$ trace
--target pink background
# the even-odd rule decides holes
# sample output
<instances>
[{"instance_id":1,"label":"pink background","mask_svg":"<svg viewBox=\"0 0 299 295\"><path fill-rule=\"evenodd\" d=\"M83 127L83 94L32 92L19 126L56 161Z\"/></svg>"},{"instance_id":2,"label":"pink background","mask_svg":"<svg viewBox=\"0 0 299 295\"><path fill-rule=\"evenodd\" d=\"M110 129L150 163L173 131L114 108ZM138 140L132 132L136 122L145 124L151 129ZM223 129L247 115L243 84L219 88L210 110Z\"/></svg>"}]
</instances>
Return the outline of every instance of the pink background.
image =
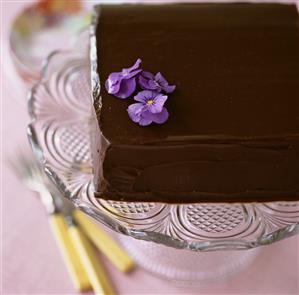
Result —
<instances>
[{"instance_id":1,"label":"pink background","mask_svg":"<svg viewBox=\"0 0 299 295\"><path fill-rule=\"evenodd\" d=\"M1 187L2 203L1 223L3 232L1 245L2 249L2 294L76 294L73 288L51 233L43 207L30 191L24 188L9 169L7 163L8 157L12 158L18 150L29 150L25 130L28 119L26 107L26 88L18 79L13 70L8 52L7 45L9 26L13 18L29 1L1 1L2 10L1 17L1 95L2 103L1 107L3 122L1 133L3 153L1 166L2 170L2 183ZM107 270L119 294L238 294L299 294L299 262L298 258L299 242L299 237L294 237L263 248L261 253L252 265L229 281L191 289L178 287L155 277L138 268L128 276L117 271L103 258Z\"/></svg>"}]
</instances>

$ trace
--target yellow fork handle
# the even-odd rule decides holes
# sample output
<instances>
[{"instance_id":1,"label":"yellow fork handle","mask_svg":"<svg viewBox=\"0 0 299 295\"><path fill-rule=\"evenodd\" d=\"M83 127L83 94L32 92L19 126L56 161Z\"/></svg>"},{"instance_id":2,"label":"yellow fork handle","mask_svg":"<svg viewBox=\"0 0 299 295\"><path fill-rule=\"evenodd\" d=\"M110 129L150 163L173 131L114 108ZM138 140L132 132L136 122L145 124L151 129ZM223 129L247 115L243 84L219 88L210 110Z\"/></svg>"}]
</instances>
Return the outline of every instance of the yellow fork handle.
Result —
<instances>
[{"instance_id":1,"label":"yellow fork handle","mask_svg":"<svg viewBox=\"0 0 299 295\"><path fill-rule=\"evenodd\" d=\"M68 270L76 290L81 291L85 291L91 289L91 285L85 272L84 268L76 251L72 243L72 241L68 233L68 227L65 220L63 215L59 213L49 215L49 221L55 237Z\"/></svg>"},{"instance_id":2,"label":"yellow fork handle","mask_svg":"<svg viewBox=\"0 0 299 295\"><path fill-rule=\"evenodd\" d=\"M95 245L120 271L125 272L131 270L134 266L134 262L123 249L120 248L117 243L108 236L104 231L100 229L98 225L93 222L90 218L85 215L87 214L82 213L78 210L74 210L73 213L74 218L77 223L82 229L86 235Z\"/></svg>"},{"instance_id":3,"label":"yellow fork handle","mask_svg":"<svg viewBox=\"0 0 299 295\"><path fill-rule=\"evenodd\" d=\"M115 294L115 293L109 280L106 275L104 270L100 264L100 262L93 249L92 246L83 233L80 232L76 226L71 226L68 230L71 238L76 249L87 274L93 289L96 294L111 295Z\"/></svg>"}]
</instances>

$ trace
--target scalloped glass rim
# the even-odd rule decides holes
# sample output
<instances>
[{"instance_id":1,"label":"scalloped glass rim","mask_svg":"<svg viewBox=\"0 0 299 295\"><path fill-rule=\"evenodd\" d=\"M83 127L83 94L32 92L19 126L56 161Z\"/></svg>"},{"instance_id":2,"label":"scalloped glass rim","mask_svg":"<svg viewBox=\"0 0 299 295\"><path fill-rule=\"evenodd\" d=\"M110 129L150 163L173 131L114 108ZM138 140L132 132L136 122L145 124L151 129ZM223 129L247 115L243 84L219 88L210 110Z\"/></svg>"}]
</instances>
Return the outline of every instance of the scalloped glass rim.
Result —
<instances>
[{"instance_id":1,"label":"scalloped glass rim","mask_svg":"<svg viewBox=\"0 0 299 295\"><path fill-rule=\"evenodd\" d=\"M126 219L122 216L118 216L112 211L100 209L93 204L83 200L82 194L94 189L88 183L84 191L71 191L53 168L49 162L41 145L39 136L36 129L39 122L39 117L35 114L36 92L39 87L47 83L47 81L51 75L50 66L61 54L66 59L73 54L76 58L80 58L84 62L86 53L82 47L82 39L78 50L75 45L74 50L62 51L54 51L45 61L41 73L41 77L39 81L30 91L28 97L28 110L31 118L31 122L28 126L28 137L34 154L48 176L65 197L72 201L78 208L115 231L141 240L150 241L176 248L198 251L229 250L238 250L254 248L263 245L267 245L299 233L298 215L294 216L297 220L288 224L287 222L282 222L283 226L270 232L265 230L265 226L259 229L259 235L252 238L245 237L241 238L236 237L228 238L215 237L215 239L205 239L197 241L182 239L170 233L161 233L150 230L139 229L138 224L134 224L134 219L129 217ZM163 209L167 207L168 211L166 212L169 216L174 213L180 215L188 204L180 205L159 204ZM263 206L267 207L270 203L266 204L240 204L244 210L245 214L251 215L256 215L256 211L248 213L247 209ZM257 217L257 228L262 222L261 217ZM99 85L95 84L93 89L99 89ZM189 204L191 207L197 204Z\"/></svg>"}]
</instances>

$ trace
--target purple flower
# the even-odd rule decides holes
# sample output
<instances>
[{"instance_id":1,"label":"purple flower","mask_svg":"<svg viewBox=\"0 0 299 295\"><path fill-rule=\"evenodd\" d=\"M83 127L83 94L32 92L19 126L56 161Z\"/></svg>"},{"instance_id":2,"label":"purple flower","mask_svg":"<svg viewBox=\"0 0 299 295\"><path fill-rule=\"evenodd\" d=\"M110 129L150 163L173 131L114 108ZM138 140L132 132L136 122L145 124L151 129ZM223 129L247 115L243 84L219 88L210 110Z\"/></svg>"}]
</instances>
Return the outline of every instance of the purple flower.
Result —
<instances>
[{"instance_id":1,"label":"purple flower","mask_svg":"<svg viewBox=\"0 0 299 295\"><path fill-rule=\"evenodd\" d=\"M167 109L163 106L168 97L155 91L145 90L138 93L134 98L138 103L131 104L127 109L130 119L139 125L144 126L150 125L153 121L158 124L163 124L168 119L169 115Z\"/></svg>"},{"instance_id":2,"label":"purple flower","mask_svg":"<svg viewBox=\"0 0 299 295\"><path fill-rule=\"evenodd\" d=\"M135 90L136 88L136 76L143 70L139 68L141 63L141 59L137 59L137 60L133 66L129 68L124 68L121 72L117 72L111 73L105 83L105 86L108 93L113 95L119 98L124 99L128 98Z\"/></svg>"},{"instance_id":3,"label":"purple flower","mask_svg":"<svg viewBox=\"0 0 299 295\"><path fill-rule=\"evenodd\" d=\"M138 81L140 87L145 90L154 90L158 92L164 91L166 93L171 93L175 90L176 86L174 85L169 85L165 78L164 78L160 72L158 72L155 76L151 73L143 70L139 76Z\"/></svg>"}]
</instances>

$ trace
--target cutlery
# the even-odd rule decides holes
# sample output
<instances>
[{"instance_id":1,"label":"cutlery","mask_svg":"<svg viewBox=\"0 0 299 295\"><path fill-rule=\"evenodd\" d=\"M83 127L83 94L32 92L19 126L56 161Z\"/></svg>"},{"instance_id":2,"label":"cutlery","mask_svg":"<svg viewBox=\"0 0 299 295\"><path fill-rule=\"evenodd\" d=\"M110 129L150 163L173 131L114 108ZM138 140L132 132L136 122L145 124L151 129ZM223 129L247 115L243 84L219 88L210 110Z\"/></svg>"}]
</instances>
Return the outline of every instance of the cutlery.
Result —
<instances>
[{"instance_id":1,"label":"cutlery","mask_svg":"<svg viewBox=\"0 0 299 295\"><path fill-rule=\"evenodd\" d=\"M38 195L45 208L48 215L49 222L58 245L74 285L78 291L84 291L90 289L91 286L80 259L77 254L71 239L68 233L68 225L61 211L59 210L58 205L53 193L48 190L45 184L44 179L39 167L34 160L19 154L16 162L9 163L25 185L30 189L38 193Z\"/></svg>"},{"instance_id":2,"label":"cutlery","mask_svg":"<svg viewBox=\"0 0 299 295\"><path fill-rule=\"evenodd\" d=\"M93 245L97 247L120 271L127 272L133 268L134 263L130 257L103 231L83 213L78 210L68 201L61 197L60 193L51 185L37 163L32 159L23 155L19 155L16 162L11 162L11 165L27 187L39 193L40 198L45 207L48 214L51 227L76 289L80 291L84 291L92 288L95 293L111 295L115 294L111 284L103 268L98 261Z\"/></svg>"}]
</instances>

